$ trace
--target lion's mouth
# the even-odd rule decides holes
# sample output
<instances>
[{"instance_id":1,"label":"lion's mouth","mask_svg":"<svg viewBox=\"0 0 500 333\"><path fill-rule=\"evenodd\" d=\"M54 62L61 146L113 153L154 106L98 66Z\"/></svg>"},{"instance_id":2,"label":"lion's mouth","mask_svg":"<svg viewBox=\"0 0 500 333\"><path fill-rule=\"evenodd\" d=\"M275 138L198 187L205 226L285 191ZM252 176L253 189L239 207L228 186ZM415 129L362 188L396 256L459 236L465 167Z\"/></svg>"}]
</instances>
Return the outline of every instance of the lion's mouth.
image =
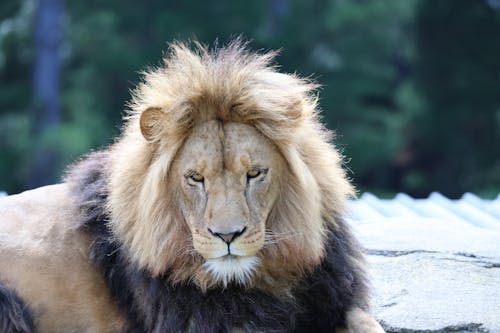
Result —
<instances>
[{"instance_id":1,"label":"lion's mouth","mask_svg":"<svg viewBox=\"0 0 500 333\"><path fill-rule=\"evenodd\" d=\"M236 259L240 257L243 257L241 256L236 255L229 253L217 259L226 260L231 260Z\"/></svg>"}]
</instances>

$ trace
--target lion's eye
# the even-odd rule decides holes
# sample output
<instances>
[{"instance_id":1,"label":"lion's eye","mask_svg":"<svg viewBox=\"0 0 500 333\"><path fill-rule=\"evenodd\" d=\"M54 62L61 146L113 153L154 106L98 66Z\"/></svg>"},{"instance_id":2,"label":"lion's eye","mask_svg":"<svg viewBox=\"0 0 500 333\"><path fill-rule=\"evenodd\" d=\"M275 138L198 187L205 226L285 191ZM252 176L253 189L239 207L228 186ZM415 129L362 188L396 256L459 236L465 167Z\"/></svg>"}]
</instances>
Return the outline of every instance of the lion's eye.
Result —
<instances>
[{"instance_id":1,"label":"lion's eye","mask_svg":"<svg viewBox=\"0 0 500 333\"><path fill-rule=\"evenodd\" d=\"M186 175L186 179L187 177L191 182L200 183L204 182L204 177L200 174L196 172L192 172L194 173L188 173L190 174Z\"/></svg>"},{"instance_id":2,"label":"lion's eye","mask_svg":"<svg viewBox=\"0 0 500 333\"><path fill-rule=\"evenodd\" d=\"M267 169L263 169L253 168L247 172L247 178L248 180L256 178L266 173L267 171Z\"/></svg>"},{"instance_id":3,"label":"lion's eye","mask_svg":"<svg viewBox=\"0 0 500 333\"><path fill-rule=\"evenodd\" d=\"M261 171L257 169L251 169L251 170L247 172L247 177L250 178L254 178L258 177L261 173Z\"/></svg>"}]
</instances>

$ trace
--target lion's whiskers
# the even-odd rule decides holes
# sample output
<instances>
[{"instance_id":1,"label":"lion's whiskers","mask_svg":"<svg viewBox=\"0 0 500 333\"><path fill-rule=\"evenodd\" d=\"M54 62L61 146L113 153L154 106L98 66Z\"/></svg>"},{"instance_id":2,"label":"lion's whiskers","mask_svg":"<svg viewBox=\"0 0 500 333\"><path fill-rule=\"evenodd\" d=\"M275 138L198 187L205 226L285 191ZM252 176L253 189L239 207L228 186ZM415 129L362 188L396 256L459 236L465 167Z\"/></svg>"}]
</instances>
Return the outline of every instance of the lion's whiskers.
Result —
<instances>
[{"instance_id":1,"label":"lion's whiskers","mask_svg":"<svg viewBox=\"0 0 500 333\"><path fill-rule=\"evenodd\" d=\"M299 234L300 233L294 231L280 232L278 233L271 230L266 229L265 231L264 240L264 247L271 245L277 244L282 241L291 239L298 236Z\"/></svg>"},{"instance_id":2,"label":"lion's whiskers","mask_svg":"<svg viewBox=\"0 0 500 333\"><path fill-rule=\"evenodd\" d=\"M198 254L192 245L193 244L185 244L184 246L179 249L179 254L182 256L194 256Z\"/></svg>"}]
</instances>

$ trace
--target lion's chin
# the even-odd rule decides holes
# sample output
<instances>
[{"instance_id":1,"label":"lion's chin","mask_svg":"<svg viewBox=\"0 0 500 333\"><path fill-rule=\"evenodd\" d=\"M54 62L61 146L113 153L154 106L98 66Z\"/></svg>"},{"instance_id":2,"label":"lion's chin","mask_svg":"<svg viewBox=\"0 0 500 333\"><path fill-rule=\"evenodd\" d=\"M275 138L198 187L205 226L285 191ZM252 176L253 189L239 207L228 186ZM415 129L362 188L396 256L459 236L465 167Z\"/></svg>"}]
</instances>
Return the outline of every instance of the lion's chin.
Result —
<instances>
[{"instance_id":1,"label":"lion's chin","mask_svg":"<svg viewBox=\"0 0 500 333\"><path fill-rule=\"evenodd\" d=\"M246 285L250 280L252 276L255 272L257 267L260 263L260 259L254 256L241 256L227 255L222 257L211 259L207 259L203 266L212 276L216 281L225 287L230 283L234 283L242 285Z\"/></svg>"}]
</instances>

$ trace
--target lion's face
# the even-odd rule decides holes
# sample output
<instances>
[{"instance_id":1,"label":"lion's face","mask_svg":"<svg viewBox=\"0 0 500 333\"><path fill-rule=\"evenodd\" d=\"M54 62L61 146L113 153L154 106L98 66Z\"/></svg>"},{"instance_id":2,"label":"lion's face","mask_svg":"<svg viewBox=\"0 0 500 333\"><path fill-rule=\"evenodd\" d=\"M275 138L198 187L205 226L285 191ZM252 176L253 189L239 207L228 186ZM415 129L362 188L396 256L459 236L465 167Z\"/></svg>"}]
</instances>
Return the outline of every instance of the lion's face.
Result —
<instances>
[{"instance_id":1,"label":"lion's face","mask_svg":"<svg viewBox=\"0 0 500 333\"><path fill-rule=\"evenodd\" d=\"M239 123L223 123L215 119L197 126L184 144L177 156L172 167L172 175L178 182L179 189L178 198L180 207L190 229L194 248L205 260L205 268L217 279L225 284L230 281L245 282L260 263L256 255L264 246L266 226L266 221L279 192L279 182L278 175L282 173L284 161L277 149L252 127Z\"/></svg>"}]
</instances>

